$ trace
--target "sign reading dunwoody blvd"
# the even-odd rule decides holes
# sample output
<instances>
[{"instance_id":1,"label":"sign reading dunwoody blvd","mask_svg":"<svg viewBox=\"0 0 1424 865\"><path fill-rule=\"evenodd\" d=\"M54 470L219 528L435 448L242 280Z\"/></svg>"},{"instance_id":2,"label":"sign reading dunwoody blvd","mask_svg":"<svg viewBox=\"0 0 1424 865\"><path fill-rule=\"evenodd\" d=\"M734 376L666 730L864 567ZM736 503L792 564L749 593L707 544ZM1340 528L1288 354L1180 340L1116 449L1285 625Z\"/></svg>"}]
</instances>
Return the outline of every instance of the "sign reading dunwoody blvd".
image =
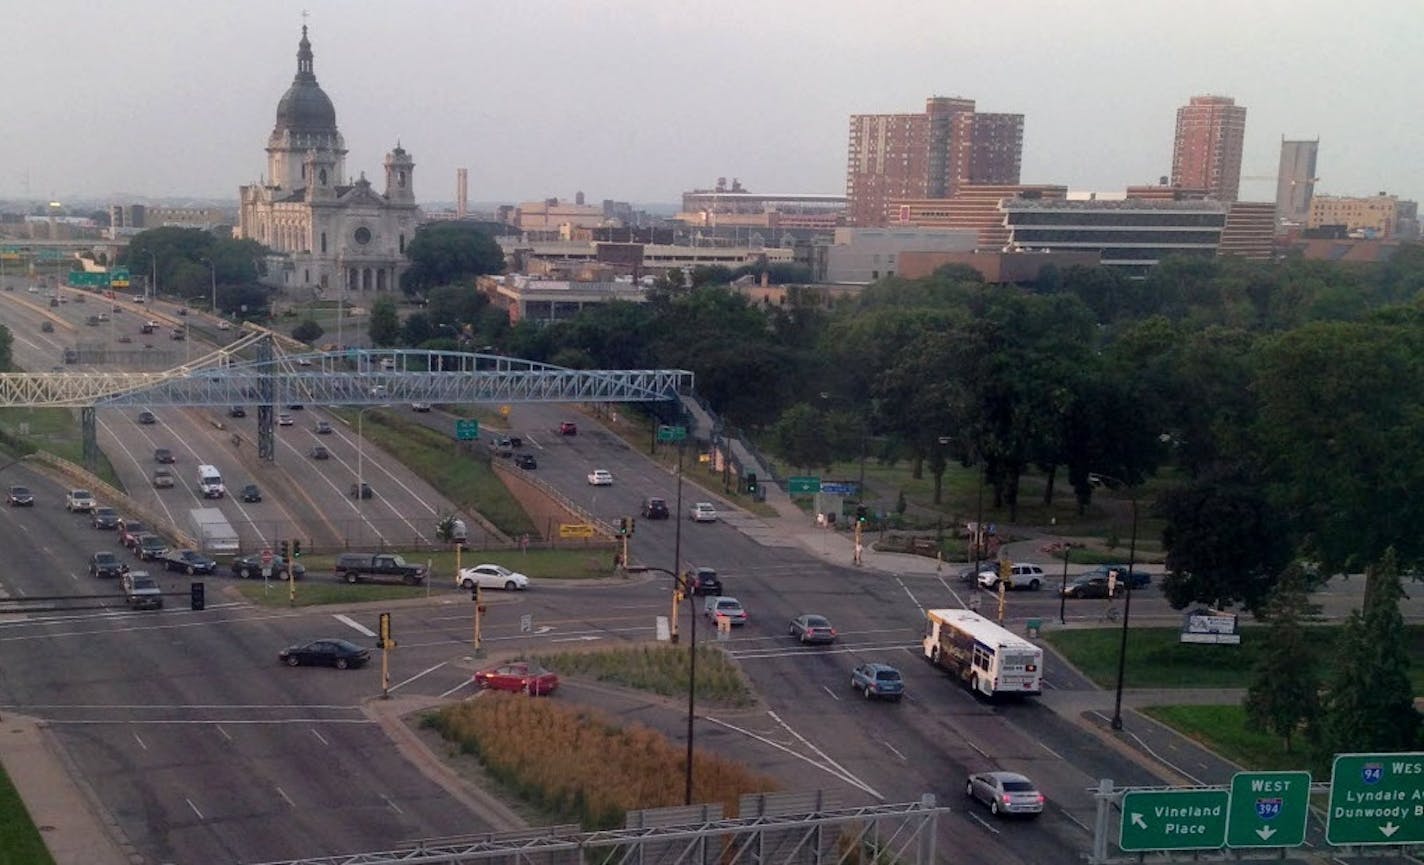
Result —
<instances>
[{"instance_id":1,"label":"sign reading dunwoody blvd","mask_svg":"<svg viewBox=\"0 0 1424 865\"><path fill-rule=\"evenodd\" d=\"M1333 766L1326 835L1328 843L1334 845L1403 845L1424 843L1424 753L1344 754L1336 755Z\"/></svg>"},{"instance_id":2,"label":"sign reading dunwoody blvd","mask_svg":"<svg viewBox=\"0 0 1424 865\"><path fill-rule=\"evenodd\" d=\"M1309 807L1311 776L1307 771L1280 771L1276 772L1238 772L1232 778L1226 840L1227 846L1235 848L1266 847L1293 847L1304 843Z\"/></svg>"},{"instance_id":3,"label":"sign reading dunwoody blvd","mask_svg":"<svg viewBox=\"0 0 1424 865\"><path fill-rule=\"evenodd\" d=\"M1122 798L1119 846L1125 852L1171 850L1218 849L1225 844L1229 791L1224 789L1185 789L1154 791L1128 791Z\"/></svg>"}]
</instances>

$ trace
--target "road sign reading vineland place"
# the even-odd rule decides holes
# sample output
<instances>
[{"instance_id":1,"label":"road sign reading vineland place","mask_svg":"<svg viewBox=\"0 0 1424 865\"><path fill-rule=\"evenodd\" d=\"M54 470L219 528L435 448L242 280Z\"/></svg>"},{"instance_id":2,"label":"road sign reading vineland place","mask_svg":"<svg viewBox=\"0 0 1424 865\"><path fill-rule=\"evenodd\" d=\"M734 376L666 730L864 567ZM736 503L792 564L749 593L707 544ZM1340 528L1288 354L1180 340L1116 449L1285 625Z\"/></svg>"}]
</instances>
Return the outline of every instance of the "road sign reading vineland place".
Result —
<instances>
[{"instance_id":1,"label":"road sign reading vineland place","mask_svg":"<svg viewBox=\"0 0 1424 865\"><path fill-rule=\"evenodd\" d=\"M1336 756L1333 765L1326 834L1327 842L1333 845L1403 845L1424 843L1424 753L1343 754Z\"/></svg>"},{"instance_id":2,"label":"road sign reading vineland place","mask_svg":"<svg viewBox=\"0 0 1424 865\"><path fill-rule=\"evenodd\" d=\"M1150 791L1127 791L1122 798L1119 846L1125 852L1207 849L1217 849L1225 845L1229 791L1224 789L1179 789Z\"/></svg>"}]
</instances>

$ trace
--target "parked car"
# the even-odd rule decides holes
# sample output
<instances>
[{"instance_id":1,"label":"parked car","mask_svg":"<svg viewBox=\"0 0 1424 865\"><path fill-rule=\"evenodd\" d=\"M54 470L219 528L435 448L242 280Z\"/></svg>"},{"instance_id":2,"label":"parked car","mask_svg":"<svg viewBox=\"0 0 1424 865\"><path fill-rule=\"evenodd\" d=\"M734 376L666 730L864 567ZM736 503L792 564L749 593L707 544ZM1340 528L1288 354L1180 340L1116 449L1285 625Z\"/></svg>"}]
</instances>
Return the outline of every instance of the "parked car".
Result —
<instances>
[{"instance_id":1,"label":"parked car","mask_svg":"<svg viewBox=\"0 0 1424 865\"><path fill-rule=\"evenodd\" d=\"M162 558L166 570L183 572L189 575L204 574L214 574L216 570L216 562L207 556L195 550L186 549L167 552Z\"/></svg>"},{"instance_id":2,"label":"parked car","mask_svg":"<svg viewBox=\"0 0 1424 865\"><path fill-rule=\"evenodd\" d=\"M122 562L113 552L105 551L93 553L89 565L89 575L94 578L119 578L130 570L128 565Z\"/></svg>"},{"instance_id":3,"label":"parked car","mask_svg":"<svg viewBox=\"0 0 1424 865\"><path fill-rule=\"evenodd\" d=\"M10 487L6 502L11 506L28 506L32 507L34 504L34 498L30 489L24 486L16 485Z\"/></svg>"},{"instance_id":4,"label":"parked car","mask_svg":"<svg viewBox=\"0 0 1424 865\"><path fill-rule=\"evenodd\" d=\"M596 469L588 474L587 480L590 485L599 486L609 486L613 485L613 477L611 473L604 469Z\"/></svg>"},{"instance_id":5,"label":"parked car","mask_svg":"<svg viewBox=\"0 0 1424 865\"><path fill-rule=\"evenodd\" d=\"M482 688L534 695L548 695L556 689L559 683L558 675L534 663L525 661L513 661L476 672L473 677L474 684Z\"/></svg>"},{"instance_id":6,"label":"parked car","mask_svg":"<svg viewBox=\"0 0 1424 865\"><path fill-rule=\"evenodd\" d=\"M414 412L421 413L429 413L432 409L431 404L424 402L414 402L411 404L411 408Z\"/></svg>"},{"instance_id":7,"label":"parked car","mask_svg":"<svg viewBox=\"0 0 1424 865\"><path fill-rule=\"evenodd\" d=\"M1046 798L1027 777L1013 772L993 771L969 775L966 786L966 796L986 805L994 816L1022 815L1036 816L1042 813Z\"/></svg>"},{"instance_id":8,"label":"parked car","mask_svg":"<svg viewBox=\"0 0 1424 865\"><path fill-rule=\"evenodd\" d=\"M718 518L718 513L713 505L708 502L697 502L691 508L689 514L689 519L695 522L715 522Z\"/></svg>"},{"instance_id":9,"label":"parked car","mask_svg":"<svg viewBox=\"0 0 1424 865\"><path fill-rule=\"evenodd\" d=\"M241 406L232 406L229 410L228 415L232 418L242 418L246 417L245 407Z\"/></svg>"},{"instance_id":10,"label":"parked car","mask_svg":"<svg viewBox=\"0 0 1424 865\"><path fill-rule=\"evenodd\" d=\"M577 435L578 429L577 424L572 421L564 421L559 424L558 433L565 436L572 436Z\"/></svg>"},{"instance_id":11,"label":"parked car","mask_svg":"<svg viewBox=\"0 0 1424 865\"><path fill-rule=\"evenodd\" d=\"M1040 565L1020 563L1011 565L1010 576L1005 588L1039 590L1046 579L1045 572ZM1000 577L997 563L990 562L987 566L982 568L978 577L978 584L981 588L997 590Z\"/></svg>"},{"instance_id":12,"label":"parked car","mask_svg":"<svg viewBox=\"0 0 1424 865\"><path fill-rule=\"evenodd\" d=\"M119 541L125 548L133 549L142 535L148 533L148 527L143 522L136 520L121 518L117 526Z\"/></svg>"},{"instance_id":13,"label":"parked car","mask_svg":"<svg viewBox=\"0 0 1424 865\"><path fill-rule=\"evenodd\" d=\"M309 451L309 456L314 460L326 460L330 458L330 454L327 448L322 445L313 445Z\"/></svg>"},{"instance_id":14,"label":"parked car","mask_svg":"<svg viewBox=\"0 0 1424 865\"><path fill-rule=\"evenodd\" d=\"M640 511L643 518L650 519L669 519L670 513L666 500L660 497L649 497L644 499Z\"/></svg>"},{"instance_id":15,"label":"parked car","mask_svg":"<svg viewBox=\"0 0 1424 865\"><path fill-rule=\"evenodd\" d=\"M1107 577L1099 574L1083 574L1071 578L1066 586L1061 589L1061 594L1066 598L1109 598L1109 582Z\"/></svg>"},{"instance_id":16,"label":"parked car","mask_svg":"<svg viewBox=\"0 0 1424 865\"><path fill-rule=\"evenodd\" d=\"M722 595L723 585L716 571L709 567L699 567L693 572L691 580L691 591L694 596L704 595L717 596Z\"/></svg>"},{"instance_id":17,"label":"parked car","mask_svg":"<svg viewBox=\"0 0 1424 865\"><path fill-rule=\"evenodd\" d=\"M169 549L166 541L158 535L150 533L145 533L139 537L138 541L134 548L134 552L141 561L157 561L163 559Z\"/></svg>"},{"instance_id":18,"label":"parked car","mask_svg":"<svg viewBox=\"0 0 1424 865\"><path fill-rule=\"evenodd\" d=\"M112 507L103 506L93 508L91 512L91 523L93 528L103 530L111 530L116 529L119 517L118 512Z\"/></svg>"},{"instance_id":19,"label":"parked car","mask_svg":"<svg viewBox=\"0 0 1424 865\"><path fill-rule=\"evenodd\" d=\"M130 571L121 574L121 584L129 609L161 609L163 605L162 591L157 581L145 571Z\"/></svg>"},{"instance_id":20,"label":"parked car","mask_svg":"<svg viewBox=\"0 0 1424 865\"><path fill-rule=\"evenodd\" d=\"M898 670L887 664L875 662L869 662L857 666L853 669L850 681L851 688L862 692L867 700L878 697L898 702L902 699L904 691L904 682Z\"/></svg>"},{"instance_id":21,"label":"parked car","mask_svg":"<svg viewBox=\"0 0 1424 865\"><path fill-rule=\"evenodd\" d=\"M837 632L828 620L823 616L815 614L803 614L791 620L789 627L789 634L797 639L803 644L827 644L834 643L837 638Z\"/></svg>"},{"instance_id":22,"label":"parked car","mask_svg":"<svg viewBox=\"0 0 1424 865\"><path fill-rule=\"evenodd\" d=\"M714 621L720 618L725 618L732 625L736 626L745 625L748 620L748 616L739 601L735 597L722 596L708 597L704 607L704 612L707 618Z\"/></svg>"},{"instance_id":23,"label":"parked car","mask_svg":"<svg viewBox=\"0 0 1424 865\"><path fill-rule=\"evenodd\" d=\"M325 420L319 420L314 424L313 432L318 435L328 435L333 433L333 429L330 423Z\"/></svg>"},{"instance_id":24,"label":"parked car","mask_svg":"<svg viewBox=\"0 0 1424 865\"><path fill-rule=\"evenodd\" d=\"M169 448L160 447L154 450L154 461L161 464L172 464L176 463L176 458Z\"/></svg>"},{"instance_id":25,"label":"parked car","mask_svg":"<svg viewBox=\"0 0 1424 865\"><path fill-rule=\"evenodd\" d=\"M231 330L232 326L230 322L225 319L219 321L217 325L218 330L222 331L226 331Z\"/></svg>"},{"instance_id":26,"label":"parked car","mask_svg":"<svg viewBox=\"0 0 1424 865\"><path fill-rule=\"evenodd\" d=\"M94 496L90 491L83 489L72 489L67 493L65 504L66 510L72 513L81 512L87 513L92 511L96 504Z\"/></svg>"},{"instance_id":27,"label":"parked car","mask_svg":"<svg viewBox=\"0 0 1424 865\"><path fill-rule=\"evenodd\" d=\"M501 588L508 591L522 590L528 587L529 579L526 575L512 571L497 564L481 564L476 566L463 568L458 572L456 583L459 587L468 590L473 589L477 585L482 588Z\"/></svg>"},{"instance_id":28,"label":"parked car","mask_svg":"<svg viewBox=\"0 0 1424 865\"><path fill-rule=\"evenodd\" d=\"M286 647L279 652L279 660L288 666L294 667L302 665L321 665L344 669L359 667L369 662L370 650L343 639L318 639L302 644Z\"/></svg>"},{"instance_id":29,"label":"parked car","mask_svg":"<svg viewBox=\"0 0 1424 865\"><path fill-rule=\"evenodd\" d=\"M240 496L243 502L248 503L262 502L262 496L258 487L254 484L247 484L241 488Z\"/></svg>"},{"instance_id":30,"label":"parked car","mask_svg":"<svg viewBox=\"0 0 1424 865\"><path fill-rule=\"evenodd\" d=\"M154 471L152 480L153 486L157 489L172 488L174 485L174 480L171 470L164 468L159 468Z\"/></svg>"},{"instance_id":31,"label":"parked car","mask_svg":"<svg viewBox=\"0 0 1424 865\"><path fill-rule=\"evenodd\" d=\"M261 562L261 556L257 554L235 556L230 566L231 575L241 579L254 579L263 577L264 568ZM273 557L271 564L271 574L274 579L286 579L288 572L288 562L286 558L278 554ZM305 568L300 562L292 561L290 569L293 579L302 579L305 574Z\"/></svg>"},{"instance_id":32,"label":"parked car","mask_svg":"<svg viewBox=\"0 0 1424 865\"><path fill-rule=\"evenodd\" d=\"M527 453L520 453L515 456L514 461L515 466L521 469L530 470L534 470L538 468L538 463L536 458L533 454Z\"/></svg>"}]
</instances>

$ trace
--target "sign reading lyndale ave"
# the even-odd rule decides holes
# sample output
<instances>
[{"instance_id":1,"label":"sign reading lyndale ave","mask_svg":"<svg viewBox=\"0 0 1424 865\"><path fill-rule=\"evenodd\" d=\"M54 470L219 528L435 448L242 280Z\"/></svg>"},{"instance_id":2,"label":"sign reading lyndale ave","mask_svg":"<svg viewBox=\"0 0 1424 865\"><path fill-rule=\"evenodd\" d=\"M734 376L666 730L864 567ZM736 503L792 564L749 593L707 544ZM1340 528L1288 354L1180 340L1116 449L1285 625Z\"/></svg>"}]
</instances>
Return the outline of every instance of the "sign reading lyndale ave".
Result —
<instances>
[{"instance_id":1,"label":"sign reading lyndale ave","mask_svg":"<svg viewBox=\"0 0 1424 865\"><path fill-rule=\"evenodd\" d=\"M1333 765L1326 838L1331 845L1399 845L1424 843L1424 752L1385 754L1337 754Z\"/></svg>"}]
</instances>

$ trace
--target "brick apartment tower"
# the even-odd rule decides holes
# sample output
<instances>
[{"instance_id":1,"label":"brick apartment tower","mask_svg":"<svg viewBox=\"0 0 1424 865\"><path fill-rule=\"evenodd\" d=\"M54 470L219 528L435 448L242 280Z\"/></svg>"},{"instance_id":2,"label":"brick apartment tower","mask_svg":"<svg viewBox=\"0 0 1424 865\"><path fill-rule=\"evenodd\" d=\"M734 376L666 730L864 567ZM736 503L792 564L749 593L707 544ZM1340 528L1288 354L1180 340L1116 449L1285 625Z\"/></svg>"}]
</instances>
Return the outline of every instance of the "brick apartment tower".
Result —
<instances>
[{"instance_id":1,"label":"brick apartment tower","mask_svg":"<svg viewBox=\"0 0 1424 865\"><path fill-rule=\"evenodd\" d=\"M1223 201L1234 201L1238 199L1246 114L1246 108L1235 104L1231 97L1205 95L1192 97L1189 104L1178 109L1171 181L1173 186L1206 190L1209 197Z\"/></svg>"},{"instance_id":2,"label":"brick apartment tower","mask_svg":"<svg viewBox=\"0 0 1424 865\"><path fill-rule=\"evenodd\" d=\"M948 198L967 184L1018 184L1022 152L1023 115L976 113L974 100L944 97L930 97L922 114L869 114L851 115L847 175L848 212L852 226L884 226L887 220L886 205L890 200Z\"/></svg>"}]
</instances>

